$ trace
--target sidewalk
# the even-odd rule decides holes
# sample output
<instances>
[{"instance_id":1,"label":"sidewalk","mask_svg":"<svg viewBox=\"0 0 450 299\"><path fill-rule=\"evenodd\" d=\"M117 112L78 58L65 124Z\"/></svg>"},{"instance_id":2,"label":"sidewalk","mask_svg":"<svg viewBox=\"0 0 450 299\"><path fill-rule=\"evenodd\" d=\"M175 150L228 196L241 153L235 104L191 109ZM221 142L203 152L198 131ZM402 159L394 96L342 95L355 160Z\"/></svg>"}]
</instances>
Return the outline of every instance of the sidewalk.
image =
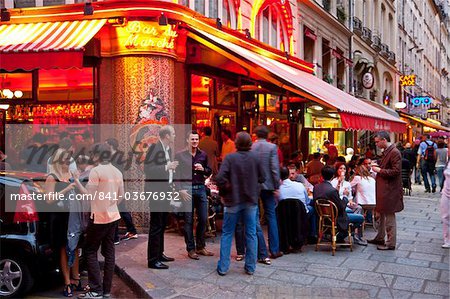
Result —
<instances>
[{"instance_id":1,"label":"sidewalk","mask_svg":"<svg viewBox=\"0 0 450 299\"><path fill-rule=\"evenodd\" d=\"M439 192L432 194L422 192L424 186L413 186L412 197L405 197L405 210L397 215L398 231L397 250L379 252L373 244L366 247L355 245L353 253L346 249L338 249L334 257L324 248L316 253L312 245L305 246L302 253L286 255L273 261L271 266L258 264L255 274L251 276L245 274L243 269L244 263L235 261L233 256L229 273L222 278L215 272L220 246L220 235L214 239L207 239L207 248L216 254L212 257L200 257L199 261L188 259L185 249L184 238L174 233L168 233L165 237L165 254L175 258L175 262L169 263L169 270L153 270L147 268L147 235L140 234L139 239L123 242L116 247L116 267L119 273L133 289L140 290L141 297L165 298L251 298L259 297L268 298L329 298L449 298L449 249L441 249L442 239L442 231L439 213ZM365 237L371 239L375 233L371 227L367 227ZM235 254L234 245L231 253Z\"/></svg>"}]
</instances>

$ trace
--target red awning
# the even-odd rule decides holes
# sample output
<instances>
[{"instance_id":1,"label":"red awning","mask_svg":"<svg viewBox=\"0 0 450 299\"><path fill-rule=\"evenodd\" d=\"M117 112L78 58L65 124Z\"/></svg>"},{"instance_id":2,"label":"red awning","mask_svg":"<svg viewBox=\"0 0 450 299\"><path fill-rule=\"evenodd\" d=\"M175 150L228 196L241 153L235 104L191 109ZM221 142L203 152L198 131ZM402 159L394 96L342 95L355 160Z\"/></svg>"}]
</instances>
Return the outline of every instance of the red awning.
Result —
<instances>
[{"instance_id":1,"label":"red awning","mask_svg":"<svg viewBox=\"0 0 450 299\"><path fill-rule=\"evenodd\" d=\"M393 132L400 132L402 133L406 131L406 123L398 118L368 104L308 73L267 57L264 52L258 53L224 39L197 29L192 29L196 34L191 36L195 39L216 51L256 73L263 78L281 87L310 99L329 108L337 110L341 116L343 128L347 129L362 130L370 130L374 131L386 129ZM243 46L246 41L242 41Z\"/></svg>"},{"instance_id":2,"label":"red awning","mask_svg":"<svg viewBox=\"0 0 450 299\"><path fill-rule=\"evenodd\" d=\"M83 63L83 55L84 47L102 27L106 21L105 19L91 20L36 23L0 25L0 69L11 71L18 69L30 70L38 68L46 69L59 68L82 67Z\"/></svg>"}]
</instances>

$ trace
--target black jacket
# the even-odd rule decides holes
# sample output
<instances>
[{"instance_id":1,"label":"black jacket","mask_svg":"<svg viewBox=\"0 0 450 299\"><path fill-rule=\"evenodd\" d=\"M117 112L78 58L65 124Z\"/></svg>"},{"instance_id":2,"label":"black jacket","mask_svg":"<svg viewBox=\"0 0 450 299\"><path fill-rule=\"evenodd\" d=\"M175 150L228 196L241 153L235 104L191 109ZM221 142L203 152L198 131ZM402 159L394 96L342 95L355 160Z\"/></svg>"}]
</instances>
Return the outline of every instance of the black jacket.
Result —
<instances>
[{"instance_id":1,"label":"black jacket","mask_svg":"<svg viewBox=\"0 0 450 299\"><path fill-rule=\"evenodd\" d=\"M278 224L280 250L283 252L288 252L290 246L295 249L300 249L304 245L308 235L308 225L307 214L305 206L300 200L293 198L295 199L286 199L280 201L276 209Z\"/></svg>"},{"instance_id":2,"label":"black jacket","mask_svg":"<svg viewBox=\"0 0 450 299\"><path fill-rule=\"evenodd\" d=\"M338 211L338 215L337 222L338 230L343 232L347 231L349 222L347 214L345 210L346 209L347 201L341 200L338 191L332 186L330 182L324 181L314 187L313 193L313 197L314 203L319 199L324 199L332 201L337 207Z\"/></svg>"},{"instance_id":3,"label":"black jacket","mask_svg":"<svg viewBox=\"0 0 450 299\"><path fill-rule=\"evenodd\" d=\"M257 203L259 196L259 184L265 181L264 173L260 162L254 152L248 151L239 151L227 155L224 160L216 177L217 184L219 188L219 192L223 199L224 205L228 207L235 206L241 203Z\"/></svg>"},{"instance_id":4,"label":"black jacket","mask_svg":"<svg viewBox=\"0 0 450 299\"><path fill-rule=\"evenodd\" d=\"M169 171L166 170L166 166L168 161L165 154L162 143L158 139L158 141L150 146L147 152L146 157L144 163L144 169L146 180L144 191L165 191L167 190L161 190L161 188L167 189L169 180ZM169 149L169 156L171 156L171 149Z\"/></svg>"}]
</instances>

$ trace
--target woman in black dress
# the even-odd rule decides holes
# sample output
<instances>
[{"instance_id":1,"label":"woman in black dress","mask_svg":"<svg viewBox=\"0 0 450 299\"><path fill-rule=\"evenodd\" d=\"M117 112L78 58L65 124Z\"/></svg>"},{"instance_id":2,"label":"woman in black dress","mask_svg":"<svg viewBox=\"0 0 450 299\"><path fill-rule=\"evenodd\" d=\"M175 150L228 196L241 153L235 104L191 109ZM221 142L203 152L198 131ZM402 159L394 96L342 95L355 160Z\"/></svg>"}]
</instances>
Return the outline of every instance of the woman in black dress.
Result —
<instances>
[{"instance_id":1,"label":"woman in black dress","mask_svg":"<svg viewBox=\"0 0 450 299\"><path fill-rule=\"evenodd\" d=\"M71 160L71 153L64 149L60 148L53 154L49 167L49 172L45 184L45 191L49 196L48 203L53 204L52 211L50 218L51 228L51 240L52 248L59 250L60 258L60 263L65 285L63 294L67 297L73 297L73 291L79 284L78 254L75 254L75 261L72 267L72 280L70 276L70 270L68 264L68 257L66 249L67 243L68 221L69 221L68 200L51 200L52 198L61 198L57 194L63 194L66 199L71 191L74 189L75 184L70 182L71 174L69 171L69 167Z\"/></svg>"}]
</instances>

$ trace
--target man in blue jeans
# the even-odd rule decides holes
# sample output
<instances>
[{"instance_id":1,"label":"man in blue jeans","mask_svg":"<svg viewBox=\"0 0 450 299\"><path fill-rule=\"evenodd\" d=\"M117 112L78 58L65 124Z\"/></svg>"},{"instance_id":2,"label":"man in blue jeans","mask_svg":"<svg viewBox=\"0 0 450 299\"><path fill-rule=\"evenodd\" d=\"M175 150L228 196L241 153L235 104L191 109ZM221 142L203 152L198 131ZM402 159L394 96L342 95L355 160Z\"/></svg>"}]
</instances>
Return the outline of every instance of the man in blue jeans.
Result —
<instances>
[{"instance_id":1,"label":"man in blue jeans","mask_svg":"<svg viewBox=\"0 0 450 299\"><path fill-rule=\"evenodd\" d=\"M206 249L205 239L204 235L206 227L208 202L206 194L205 179L210 176L212 172L208 164L207 154L198 148L199 140L199 135L197 131L192 131L188 133L187 141L188 145L187 149L176 154L175 160L179 162L179 166L175 174L176 178L176 186L180 193L181 198L185 201L191 201L192 208L192 212L187 212L184 214L185 222L185 227L184 225L186 249L188 253L188 257L195 260L199 259L199 254L205 256L213 256L213 253ZM194 208L197 212L196 239L194 243L193 222Z\"/></svg>"},{"instance_id":2,"label":"man in blue jeans","mask_svg":"<svg viewBox=\"0 0 450 299\"><path fill-rule=\"evenodd\" d=\"M435 169L435 164L436 160L435 155L437 147L436 143L435 143L430 139L430 135L422 135L422 141L419 146L418 157L417 161L420 161L420 165L425 187L425 193L430 193L430 192L434 193L436 192ZM427 150L428 146L434 148L434 152L430 155L434 157L434 158L427 157L428 153ZM430 176L431 184L431 190L430 188L430 184L428 179L428 175ZM419 164L418 162L416 168Z\"/></svg>"},{"instance_id":3,"label":"man in blue jeans","mask_svg":"<svg viewBox=\"0 0 450 299\"><path fill-rule=\"evenodd\" d=\"M229 269L232 239L238 221L242 216L244 222L246 243L245 262L244 271L251 276L256 270L257 235L256 237L257 207L259 188L259 184L265 181L263 170L256 155L250 151L252 143L250 134L244 132L239 132L235 141L237 152L229 154L224 159L216 179L223 201L224 207L224 215L220 248L220 258L217 265L217 273L222 276L226 274Z\"/></svg>"},{"instance_id":4,"label":"man in blue jeans","mask_svg":"<svg viewBox=\"0 0 450 299\"><path fill-rule=\"evenodd\" d=\"M257 137L257 141L252 145L252 150L256 155L263 169L265 178L266 178L265 182L261 184L261 191L260 196L263 204L265 217L268 224L268 229L269 249L271 254L271 258L277 258L283 255L282 254L279 249L279 242L278 227L275 209L276 205L275 197L275 193L278 192L280 182L279 167L279 162L277 146L267 141L269 131L266 126L257 126L254 131Z\"/></svg>"}]
</instances>

